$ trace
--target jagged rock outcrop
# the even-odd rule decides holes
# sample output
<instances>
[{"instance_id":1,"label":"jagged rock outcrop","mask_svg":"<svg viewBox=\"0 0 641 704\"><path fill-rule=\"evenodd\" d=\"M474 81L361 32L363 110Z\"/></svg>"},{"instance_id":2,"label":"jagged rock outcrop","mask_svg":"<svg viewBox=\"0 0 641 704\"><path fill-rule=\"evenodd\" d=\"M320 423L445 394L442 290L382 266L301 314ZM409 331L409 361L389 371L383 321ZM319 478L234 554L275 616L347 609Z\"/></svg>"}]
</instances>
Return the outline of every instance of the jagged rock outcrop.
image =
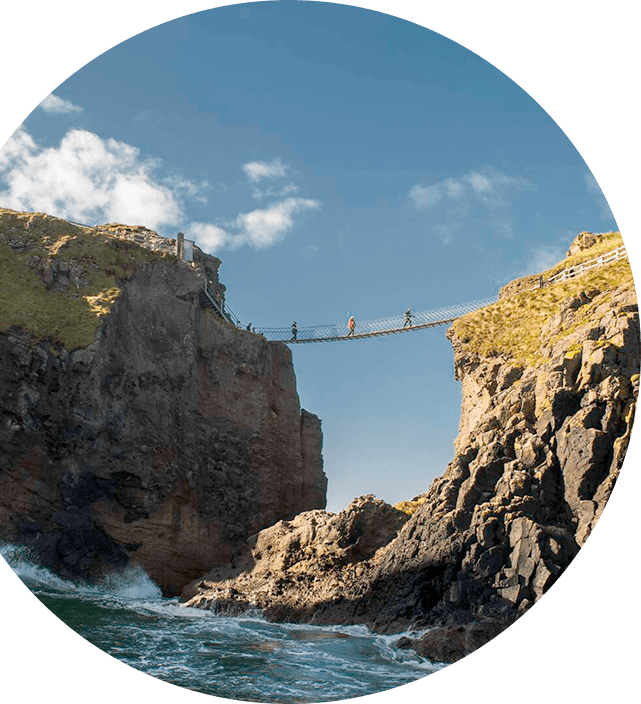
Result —
<instances>
[{"instance_id":1,"label":"jagged rock outcrop","mask_svg":"<svg viewBox=\"0 0 641 704\"><path fill-rule=\"evenodd\" d=\"M425 628L458 629L458 651L445 656L442 642L452 642L454 630L433 630L428 638L401 642L438 659L456 659L494 635L541 598L576 555L601 514L617 478L629 440L639 386L639 322L636 295L626 259L589 270L584 276L538 289L539 276L505 287L498 303L459 319L448 332L455 354L455 374L462 384L462 413L454 460L423 496L410 503L413 512L409 520L399 519L388 543L378 545L373 554L320 566L306 557L317 548L336 556L338 540L327 533L303 543L275 543L269 528L254 538L242 564L234 571L210 575L188 587L183 596L189 606L216 608L222 596L228 609L231 602L260 607L268 618L319 623L364 623L377 632L391 633ZM334 516L318 512L301 515L280 531L313 536L313 525L343 525L349 515L363 511L374 501L371 497ZM621 245L618 235L587 236L584 232L572 245L566 261L554 269L590 259L593 253ZM274 547L267 558L259 546L266 540ZM292 589L297 578L303 586L297 596ZM478 620L484 627L459 628Z\"/></svg>"},{"instance_id":2,"label":"jagged rock outcrop","mask_svg":"<svg viewBox=\"0 0 641 704\"><path fill-rule=\"evenodd\" d=\"M213 609L228 614L239 613L249 608L258 608L271 620L319 621L319 612L325 604L341 603L345 593L362 578L362 565L393 538L408 519L407 515L370 494L356 499L344 510L337 514L317 510L305 512L288 521L281 521L251 537L246 548L234 564L214 570L187 586L183 592L183 599L196 598L188 604Z\"/></svg>"},{"instance_id":3,"label":"jagged rock outcrop","mask_svg":"<svg viewBox=\"0 0 641 704\"><path fill-rule=\"evenodd\" d=\"M224 290L217 277L219 261L196 250L193 261L179 261L173 255L72 225L48 216L1 211L0 216L0 256L8 295L3 297L0 336L2 425L0 429L0 539L31 545L42 563L67 577L97 578L106 570L131 561L142 565L167 594L178 594L186 583L218 564L228 564L250 535L284 518L325 505L326 478L322 468L320 419L300 409L290 351L284 344L267 342L262 336L237 328L200 306L199 295L207 278L218 293ZM143 241L159 237L141 227L132 229ZM41 333L49 321L50 334Z\"/></svg>"}]
</instances>

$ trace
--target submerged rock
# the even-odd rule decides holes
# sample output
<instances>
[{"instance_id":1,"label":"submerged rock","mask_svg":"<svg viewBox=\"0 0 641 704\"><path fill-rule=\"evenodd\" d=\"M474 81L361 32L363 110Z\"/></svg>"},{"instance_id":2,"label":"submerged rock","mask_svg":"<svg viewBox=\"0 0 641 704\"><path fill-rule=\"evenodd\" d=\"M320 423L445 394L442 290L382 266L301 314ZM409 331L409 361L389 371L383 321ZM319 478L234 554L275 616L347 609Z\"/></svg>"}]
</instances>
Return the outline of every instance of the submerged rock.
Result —
<instances>
[{"instance_id":1,"label":"submerged rock","mask_svg":"<svg viewBox=\"0 0 641 704\"><path fill-rule=\"evenodd\" d=\"M439 627L431 629L419 637L415 638L404 636L395 643L396 647L402 650L407 649L412 649L419 655L426 658L434 663L454 663L485 644L498 635L506 628L513 623L513 619L487 619L482 621L464 625Z\"/></svg>"}]
</instances>

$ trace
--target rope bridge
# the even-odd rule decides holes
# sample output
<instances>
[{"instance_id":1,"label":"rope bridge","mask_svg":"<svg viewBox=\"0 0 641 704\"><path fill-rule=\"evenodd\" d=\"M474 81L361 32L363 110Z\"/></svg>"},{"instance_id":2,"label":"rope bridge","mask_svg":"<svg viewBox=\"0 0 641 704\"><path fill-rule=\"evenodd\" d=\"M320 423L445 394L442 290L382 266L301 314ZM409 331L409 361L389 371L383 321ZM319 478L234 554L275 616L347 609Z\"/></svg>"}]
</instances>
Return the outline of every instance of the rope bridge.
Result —
<instances>
[{"instance_id":1,"label":"rope bridge","mask_svg":"<svg viewBox=\"0 0 641 704\"><path fill-rule=\"evenodd\" d=\"M269 340L285 342L292 344L360 339L405 332L447 324L466 314L497 302L498 296L439 309L411 314L409 320L406 314L362 322L357 321L354 330L350 331L348 324L310 326L299 328L295 331L291 328L263 328L254 330ZM595 267L603 266L628 256L624 246L620 246L612 251L602 254L596 258L565 269L546 281L540 276L538 288L565 281L584 274Z\"/></svg>"},{"instance_id":2,"label":"rope bridge","mask_svg":"<svg viewBox=\"0 0 641 704\"><path fill-rule=\"evenodd\" d=\"M351 334L347 323L342 324L299 327L294 337L292 328L258 328L254 331L261 334L268 340L286 342L290 344L360 339L412 331L441 325L449 323L461 316L496 302L498 298L493 297L486 299L428 311L412 313L409 322L404 314L396 316L361 322L357 320L354 330Z\"/></svg>"}]
</instances>

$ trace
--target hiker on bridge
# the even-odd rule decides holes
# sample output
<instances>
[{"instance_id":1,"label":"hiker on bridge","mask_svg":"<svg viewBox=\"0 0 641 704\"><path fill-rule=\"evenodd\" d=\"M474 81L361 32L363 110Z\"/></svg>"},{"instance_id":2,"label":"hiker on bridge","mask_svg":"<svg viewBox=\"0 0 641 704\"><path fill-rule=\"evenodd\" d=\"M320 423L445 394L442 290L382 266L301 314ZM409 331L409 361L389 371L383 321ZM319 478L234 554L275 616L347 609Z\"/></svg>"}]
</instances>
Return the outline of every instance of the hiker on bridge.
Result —
<instances>
[{"instance_id":1,"label":"hiker on bridge","mask_svg":"<svg viewBox=\"0 0 641 704\"><path fill-rule=\"evenodd\" d=\"M347 337L352 336L353 336L355 331L355 319L353 315L349 318L348 324L349 330Z\"/></svg>"},{"instance_id":2,"label":"hiker on bridge","mask_svg":"<svg viewBox=\"0 0 641 704\"><path fill-rule=\"evenodd\" d=\"M298 331L296 322L294 322L292 326L292 340L296 340L297 338L297 333Z\"/></svg>"},{"instance_id":3,"label":"hiker on bridge","mask_svg":"<svg viewBox=\"0 0 641 704\"><path fill-rule=\"evenodd\" d=\"M412 315L411 308L408 308L405 312L405 320L403 328L412 326Z\"/></svg>"}]
</instances>

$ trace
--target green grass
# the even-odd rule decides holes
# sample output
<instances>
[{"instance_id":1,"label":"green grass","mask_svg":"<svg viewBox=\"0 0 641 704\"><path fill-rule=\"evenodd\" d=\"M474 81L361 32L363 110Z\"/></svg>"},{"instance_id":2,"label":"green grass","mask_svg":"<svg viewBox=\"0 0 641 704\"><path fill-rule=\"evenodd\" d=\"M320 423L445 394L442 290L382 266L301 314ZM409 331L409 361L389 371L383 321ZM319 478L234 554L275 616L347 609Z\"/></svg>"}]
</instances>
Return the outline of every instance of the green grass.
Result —
<instances>
[{"instance_id":1,"label":"green grass","mask_svg":"<svg viewBox=\"0 0 641 704\"><path fill-rule=\"evenodd\" d=\"M138 245L100 234L91 228L79 227L60 219L42 214L20 213L0 208L0 232L28 246L28 252L19 254L6 243L0 241L0 331L7 331L14 325L30 332L34 341L45 339L55 340L70 350L90 345L103 319L110 311L121 292L120 283L149 262L162 259L165 255L150 251ZM70 285L66 291L56 292L47 290L41 275L33 266L35 256L47 261L54 257L81 267L83 280L90 282L78 289Z\"/></svg>"},{"instance_id":2,"label":"green grass","mask_svg":"<svg viewBox=\"0 0 641 704\"><path fill-rule=\"evenodd\" d=\"M467 351L486 357L501 356L510 358L518 365L532 365L540 361L541 332L544 325L558 313L564 302L582 292L598 292L590 304L584 305L577 310L571 325L554 337L553 342L561 339L588 322L596 307L610 298L613 291L622 286L633 287L632 273L627 259L622 259L607 265L594 268L584 275L562 283L558 283L539 289L517 293L485 308L462 317L453 323L453 332L464 344ZM546 277L575 264L592 259L619 246L620 238L612 236L607 241L567 259L546 273Z\"/></svg>"},{"instance_id":3,"label":"green grass","mask_svg":"<svg viewBox=\"0 0 641 704\"><path fill-rule=\"evenodd\" d=\"M404 513L409 516L412 516L415 512L421 505L425 503L427 496L423 495L408 501L401 501L394 505L393 504L393 508Z\"/></svg>"}]
</instances>

